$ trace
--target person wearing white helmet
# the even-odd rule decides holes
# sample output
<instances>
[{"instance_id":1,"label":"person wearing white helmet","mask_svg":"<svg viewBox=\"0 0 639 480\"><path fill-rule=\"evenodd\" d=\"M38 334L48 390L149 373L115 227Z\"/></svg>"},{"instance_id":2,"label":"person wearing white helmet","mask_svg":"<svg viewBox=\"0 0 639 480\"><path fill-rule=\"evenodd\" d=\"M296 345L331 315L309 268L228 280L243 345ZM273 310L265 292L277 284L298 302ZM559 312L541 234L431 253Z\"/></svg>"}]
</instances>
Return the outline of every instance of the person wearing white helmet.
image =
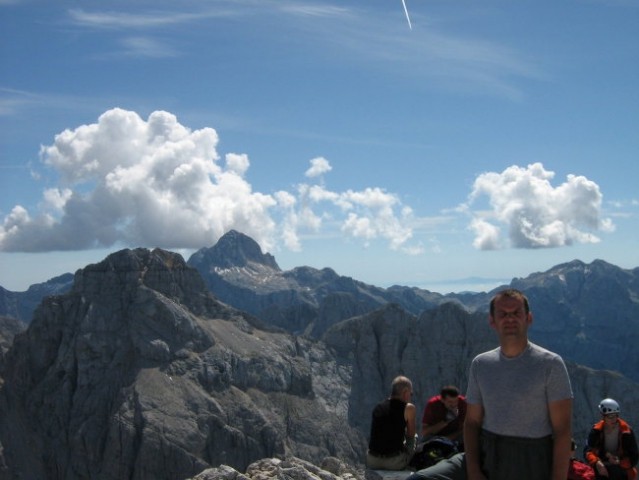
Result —
<instances>
[{"instance_id":1,"label":"person wearing white helmet","mask_svg":"<svg viewBox=\"0 0 639 480\"><path fill-rule=\"evenodd\" d=\"M617 480L635 480L637 476L637 470L636 466L639 459L638 447L634 433L629 424L620 418L620 407L617 401L611 398L605 398L599 403L598 408L602 418L592 428L589 434L585 455L587 462L594 468L596 475L596 479Z\"/></svg>"}]
</instances>

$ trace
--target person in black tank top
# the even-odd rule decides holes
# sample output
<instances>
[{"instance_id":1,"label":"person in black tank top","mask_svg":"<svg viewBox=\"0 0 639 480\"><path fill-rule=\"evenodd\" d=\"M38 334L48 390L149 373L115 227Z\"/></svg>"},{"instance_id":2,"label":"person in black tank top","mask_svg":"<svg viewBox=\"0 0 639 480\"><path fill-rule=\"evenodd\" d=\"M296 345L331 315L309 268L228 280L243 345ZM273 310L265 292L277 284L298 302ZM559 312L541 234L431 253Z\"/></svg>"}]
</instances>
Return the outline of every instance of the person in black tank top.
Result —
<instances>
[{"instance_id":1,"label":"person in black tank top","mask_svg":"<svg viewBox=\"0 0 639 480\"><path fill-rule=\"evenodd\" d=\"M416 435L415 406L410 401L412 393L412 383L407 377L399 376L393 380L391 388L391 396L378 404L374 409L372 413L369 447L367 455L367 467L372 469L393 470L403 470L409 463L414 452Z\"/></svg>"}]
</instances>

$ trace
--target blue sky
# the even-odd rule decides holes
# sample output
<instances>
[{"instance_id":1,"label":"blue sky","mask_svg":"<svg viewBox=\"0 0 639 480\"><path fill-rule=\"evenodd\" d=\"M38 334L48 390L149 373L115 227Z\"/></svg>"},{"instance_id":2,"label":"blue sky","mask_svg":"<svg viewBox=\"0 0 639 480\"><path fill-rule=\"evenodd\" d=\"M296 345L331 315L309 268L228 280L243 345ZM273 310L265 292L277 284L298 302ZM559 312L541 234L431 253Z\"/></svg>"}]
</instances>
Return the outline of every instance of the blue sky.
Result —
<instances>
[{"instance_id":1,"label":"blue sky","mask_svg":"<svg viewBox=\"0 0 639 480\"><path fill-rule=\"evenodd\" d=\"M93 2L0 0L0 285L14 291L103 259L108 253L127 247L163 247L189 256L196 248L212 246L229 228L249 234L287 270L296 266L331 267L339 273L377 286L410 285L441 292L485 289L569 261L602 259L626 269L639 266L639 4L633 1L499 2L406 0L407 19L401 0L315 1L109 1Z\"/></svg>"}]
</instances>

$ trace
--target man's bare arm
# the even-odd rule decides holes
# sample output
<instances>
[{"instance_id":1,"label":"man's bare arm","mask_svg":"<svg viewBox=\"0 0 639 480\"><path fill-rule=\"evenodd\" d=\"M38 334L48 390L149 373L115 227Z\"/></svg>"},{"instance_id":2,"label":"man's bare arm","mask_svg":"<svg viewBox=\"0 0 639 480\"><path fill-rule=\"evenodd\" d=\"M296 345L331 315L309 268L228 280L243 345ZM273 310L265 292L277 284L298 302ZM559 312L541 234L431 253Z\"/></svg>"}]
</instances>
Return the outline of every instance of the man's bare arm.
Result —
<instances>
[{"instance_id":1,"label":"man's bare arm","mask_svg":"<svg viewBox=\"0 0 639 480\"><path fill-rule=\"evenodd\" d=\"M481 471L480 458L480 433L482 428L484 413L483 406L469 403L467 409L464 425L464 445L466 464L467 476L468 480L485 480L485 477Z\"/></svg>"},{"instance_id":2,"label":"man's bare arm","mask_svg":"<svg viewBox=\"0 0 639 480\"><path fill-rule=\"evenodd\" d=\"M422 423L422 436L430 436L438 434L441 430L445 428L448 424L445 420L442 420L437 423L431 425L429 424Z\"/></svg>"},{"instance_id":3,"label":"man's bare arm","mask_svg":"<svg viewBox=\"0 0 639 480\"><path fill-rule=\"evenodd\" d=\"M407 425L406 430L406 444L409 450L414 450L416 442L415 438L416 432L416 407L411 403L407 403L404 412L404 417Z\"/></svg>"},{"instance_id":4,"label":"man's bare arm","mask_svg":"<svg viewBox=\"0 0 639 480\"><path fill-rule=\"evenodd\" d=\"M552 480L565 480L568 468L571 452L571 439L572 399L566 399L549 403L548 407L553 433L553 457Z\"/></svg>"}]
</instances>

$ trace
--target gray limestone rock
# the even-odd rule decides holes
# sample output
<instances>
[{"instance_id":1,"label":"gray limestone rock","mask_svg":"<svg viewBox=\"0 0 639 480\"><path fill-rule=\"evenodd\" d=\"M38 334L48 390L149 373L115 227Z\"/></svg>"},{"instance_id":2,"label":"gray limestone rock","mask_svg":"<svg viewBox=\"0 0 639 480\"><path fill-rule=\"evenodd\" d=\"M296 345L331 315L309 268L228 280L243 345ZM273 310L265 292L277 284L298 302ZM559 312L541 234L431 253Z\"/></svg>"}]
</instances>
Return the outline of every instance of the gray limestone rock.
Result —
<instances>
[{"instance_id":1,"label":"gray limestone rock","mask_svg":"<svg viewBox=\"0 0 639 480\"><path fill-rule=\"evenodd\" d=\"M0 438L8 466L16 478L181 479L223 463L241 469L257 459L281 455L296 455L316 461L331 454L356 462L366 443L362 435L348 424L346 410L331 391L347 392L349 376L333 376L328 383L324 376L339 369L330 353L309 341L286 333L258 329L254 318L223 305L208 293L200 276L175 253L140 249L121 251L78 272L73 289L68 294L47 298L37 311L29 329L17 337L7 355L4 387L0 392Z\"/></svg>"},{"instance_id":2,"label":"gray limestone rock","mask_svg":"<svg viewBox=\"0 0 639 480\"><path fill-rule=\"evenodd\" d=\"M307 461L294 457L288 457L284 459L276 458L265 458L257 461L248 466L245 475L226 465L205 470L189 480L277 480L281 479L304 480L364 480L363 472L356 469L333 457L327 457L321 462L321 466L317 466Z\"/></svg>"}]
</instances>

